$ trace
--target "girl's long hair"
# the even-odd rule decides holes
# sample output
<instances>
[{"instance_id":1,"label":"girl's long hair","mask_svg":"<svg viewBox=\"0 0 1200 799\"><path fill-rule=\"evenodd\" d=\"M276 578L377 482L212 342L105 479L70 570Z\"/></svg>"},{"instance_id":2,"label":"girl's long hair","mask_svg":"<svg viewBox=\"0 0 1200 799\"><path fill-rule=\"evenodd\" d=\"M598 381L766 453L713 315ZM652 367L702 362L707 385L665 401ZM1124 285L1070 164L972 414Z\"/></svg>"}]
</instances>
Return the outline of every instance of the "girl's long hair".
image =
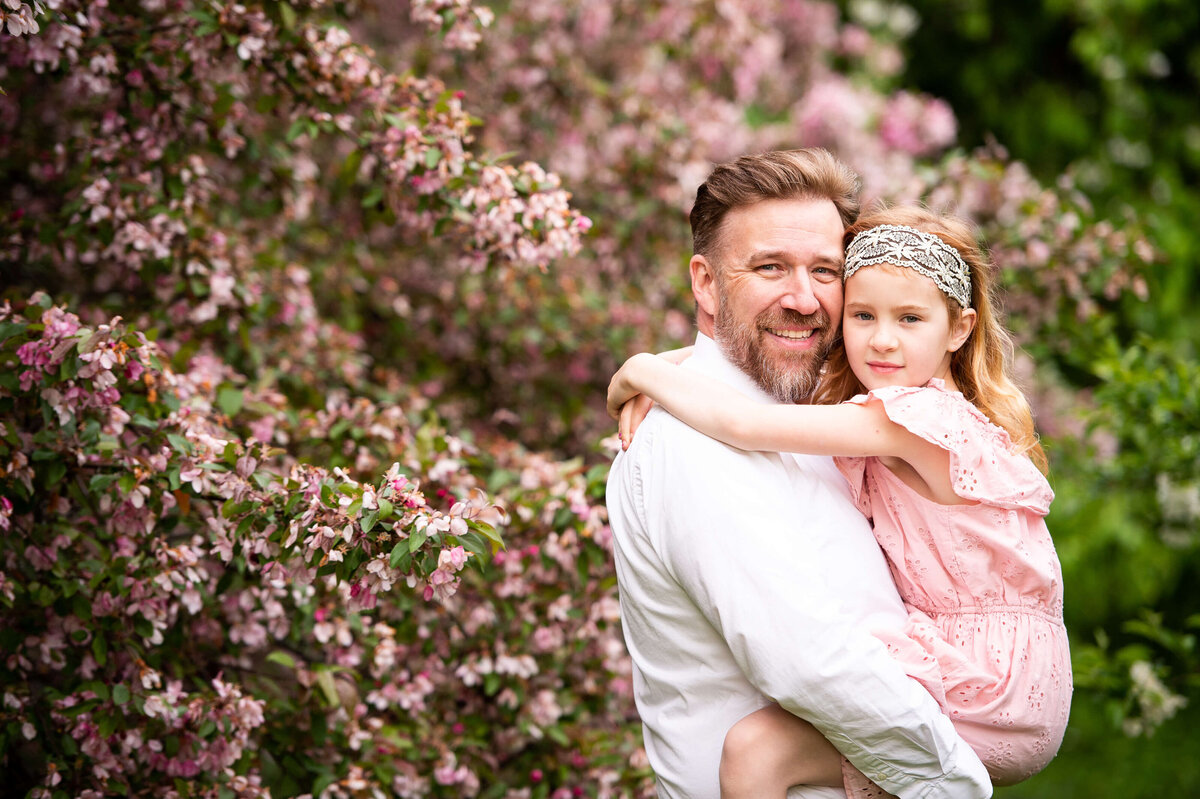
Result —
<instances>
[{"instance_id":1,"label":"girl's long hair","mask_svg":"<svg viewBox=\"0 0 1200 799\"><path fill-rule=\"evenodd\" d=\"M875 211L864 215L845 231L844 243L847 247L857 233L883 224L904 225L935 235L957 250L969 268L972 286L972 306L977 314L975 327L962 347L951 355L951 375L961 393L994 423L1007 431L1017 451L1025 453L1044 474L1048 469L1047 459L1036 434L1030 405L1012 377L1014 343L1001 322L994 295L995 269L984 250L980 248L974 229L966 222L956 217L936 214L920 206L904 206ZM866 391L851 370L840 338L826 363L820 386L814 396L814 402L825 404L839 403ZM951 325L957 323L962 310L956 301L945 296Z\"/></svg>"}]
</instances>

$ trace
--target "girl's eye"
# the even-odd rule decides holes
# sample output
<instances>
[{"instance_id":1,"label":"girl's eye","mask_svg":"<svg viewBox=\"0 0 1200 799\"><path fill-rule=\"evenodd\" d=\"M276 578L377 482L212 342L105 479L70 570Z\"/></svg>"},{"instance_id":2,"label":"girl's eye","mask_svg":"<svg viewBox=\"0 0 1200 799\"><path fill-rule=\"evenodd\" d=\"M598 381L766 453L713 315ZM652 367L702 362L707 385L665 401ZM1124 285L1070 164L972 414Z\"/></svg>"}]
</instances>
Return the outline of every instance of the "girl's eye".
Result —
<instances>
[{"instance_id":1,"label":"girl's eye","mask_svg":"<svg viewBox=\"0 0 1200 799\"><path fill-rule=\"evenodd\" d=\"M907 323L915 323L921 321L919 316L911 315L906 315L901 318L901 321Z\"/></svg>"},{"instance_id":2,"label":"girl's eye","mask_svg":"<svg viewBox=\"0 0 1200 799\"><path fill-rule=\"evenodd\" d=\"M857 312L852 315L853 319L860 321L869 321L872 319L872 315L867 312Z\"/></svg>"}]
</instances>

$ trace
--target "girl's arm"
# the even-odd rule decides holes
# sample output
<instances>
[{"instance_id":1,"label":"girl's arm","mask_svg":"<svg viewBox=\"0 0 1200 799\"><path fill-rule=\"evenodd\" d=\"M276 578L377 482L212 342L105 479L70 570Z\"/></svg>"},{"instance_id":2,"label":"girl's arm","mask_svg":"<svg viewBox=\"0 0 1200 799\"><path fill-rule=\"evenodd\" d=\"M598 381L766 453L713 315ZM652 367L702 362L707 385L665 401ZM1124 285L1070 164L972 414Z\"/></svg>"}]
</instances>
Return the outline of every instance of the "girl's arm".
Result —
<instances>
[{"instance_id":1,"label":"girl's arm","mask_svg":"<svg viewBox=\"0 0 1200 799\"><path fill-rule=\"evenodd\" d=\"M680 368L652 354L644 353L630 358L609 383L608 412L623 419L620 413L622 405L639 393L647 395L673 415L704 434L739 448L752 451L784 451L820 455L862 456L866 455L895 456L910 460L914 452L935 446L891 421L877 403L864 406L847 404L831 406L758 404L731 388L690 370ZM622 435L627 438L629 431L622 429Z\"/></svg>"}]
</instances>

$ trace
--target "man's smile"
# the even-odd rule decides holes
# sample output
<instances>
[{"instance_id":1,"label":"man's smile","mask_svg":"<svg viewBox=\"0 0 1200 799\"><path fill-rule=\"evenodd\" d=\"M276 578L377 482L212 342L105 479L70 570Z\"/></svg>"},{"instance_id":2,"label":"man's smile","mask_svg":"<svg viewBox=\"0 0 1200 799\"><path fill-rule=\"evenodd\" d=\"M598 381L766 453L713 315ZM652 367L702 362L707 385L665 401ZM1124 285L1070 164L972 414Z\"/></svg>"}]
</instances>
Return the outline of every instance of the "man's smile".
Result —
<instances>
[{"instance_id":1,"label":"man's smile","mask_svg":"<svg viewBox=\"0 0 1200 799\"><path fill-rule=\"evenodd\" d=\"M814 332L812 328L800 330L767 328L767 332L775 336L792 340L805 340L811 337Z\"/></svg>"}]
</instances>

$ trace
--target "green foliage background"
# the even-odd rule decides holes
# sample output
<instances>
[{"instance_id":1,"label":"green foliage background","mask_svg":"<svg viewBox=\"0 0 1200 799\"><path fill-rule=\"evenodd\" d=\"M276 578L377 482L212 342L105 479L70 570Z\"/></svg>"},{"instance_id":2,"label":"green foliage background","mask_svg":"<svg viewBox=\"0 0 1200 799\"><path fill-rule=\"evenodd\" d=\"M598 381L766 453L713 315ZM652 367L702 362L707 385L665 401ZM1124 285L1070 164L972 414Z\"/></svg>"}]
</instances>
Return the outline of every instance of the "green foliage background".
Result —
<instances>
[{"instance_id":1,"label":"green foliage background","mask_svg":"<svg viewBox=\"0 0 1200 799\"><path fill-rule=\"evenodd\" d=\"M959 144L968 148L994 139L1047 183L1063 172L1073 175L1104 216L1130 205L1164 257L1147 275L1151 302L1113 304L1105 335L1090 345L1051 355L1049 346L1039 347L1081 391L1093 391L1115 434L1119 455L1104 464L1085 446L1063 440L1052 442L1051 461L1059 473L1081 466L1090 479L1055 484L1059 494L1051 521L1068 576L1068 623L1076 639L1077 686L1094 689L1115 677L1114 663L1145 655L1182 670L1178 686L1194 696L1197 678L1194 635L1165 633L1168 628L1195 630L1199 602L1195 518L1179 519L1181 530L1171 546L1162 545L1172 525L1154 485L1163 473L1195 488L1198 452L1196 342L1200 340L1200 318L1192 311L1200 286L1195 219L1200 211L1200 118L1196 104L1200 82L1200 5L1172 0L914 0L920 24L906 43L905 85L948 99L960 122ZM1080 689L1059 759L1029 783L997 791L1003 797L1198 795L1200 772L1193 755L1200 743L1200 709L1195 702L1148 737L1128 737L1118 732L1125 704L1100 699L1098 694ZM1092 653L1123 651L1123 655L1089 672ZM1140 623L1120 621L1148 606L1158 607ZM1098 648L1080 652L1078 646L1094 642Z\"/></svg>"}]
</instances>

